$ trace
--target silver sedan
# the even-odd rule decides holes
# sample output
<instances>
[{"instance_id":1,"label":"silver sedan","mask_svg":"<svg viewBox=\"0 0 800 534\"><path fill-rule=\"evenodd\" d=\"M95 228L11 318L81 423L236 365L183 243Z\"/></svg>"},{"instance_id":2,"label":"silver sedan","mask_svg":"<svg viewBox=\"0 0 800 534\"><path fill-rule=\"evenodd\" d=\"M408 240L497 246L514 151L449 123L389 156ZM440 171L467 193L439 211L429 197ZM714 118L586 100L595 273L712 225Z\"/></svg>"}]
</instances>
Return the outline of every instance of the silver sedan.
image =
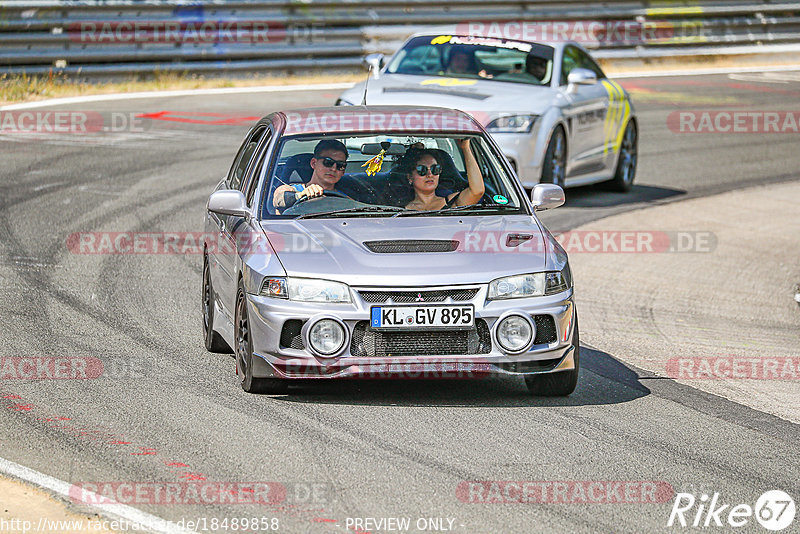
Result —
<instances>
[{"instance_id":1,"label":"silver sedan","mask_svg":"<svg viewBox=\"0 0 800 534\"><path fill-rule=\"evenodd\" d=\"M227 175L220 181L207 203L202 292L203 332L206 348L215 352L233 351L242 387L249 392L283 393L294 379L381 378L474 378L495 374L523 376L531 392L542 395L569 395L577 385L579 358L578 322L567 255L534 213L564 203L563 189L551 184L537 185L528 198L495 143L479 123L465 113L437 108L351 106L279 112L265 117L247 134Z\"/></svg>"},{"instance_id":2,"label":"silver sedan","mask_svg":"<svg viewBox=\"0 0 800 534\"><path fill-rule=\"evenodd\" d=\"M383 55L375 54L366 58L373 68L374 79L356 85L339 96L338 105L361 104L364 98L369 105L402 105L416 102L466 111L476 117L494 137L525 187L529 188L540 182L569 187L605 182L617 191L629 191L636 175L638 133L636 116L628 93L617 83L607 77L585 49L575 42L538 43L476 36L426 33L412 36L384 66Z\"/></svg>"}]
</instances>

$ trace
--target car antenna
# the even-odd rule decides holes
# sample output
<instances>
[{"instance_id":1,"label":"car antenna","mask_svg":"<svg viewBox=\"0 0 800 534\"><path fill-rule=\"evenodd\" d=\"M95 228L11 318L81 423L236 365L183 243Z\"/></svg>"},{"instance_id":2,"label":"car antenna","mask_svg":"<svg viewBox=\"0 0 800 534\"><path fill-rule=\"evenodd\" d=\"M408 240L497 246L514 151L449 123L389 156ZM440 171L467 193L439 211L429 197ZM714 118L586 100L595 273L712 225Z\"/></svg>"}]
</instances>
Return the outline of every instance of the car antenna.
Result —
<instances>
[{"instance_id":1,"label":"car antenna","mask_svg":"<svg viewBox=\"0 0 800 534\"><path fill-rule=\"evenodd\" d=\"M369 80L372 75L372 69L374 68L374 64L370 64L367 76L365 83L364 91L361 105L366 107L367 103L367 91Z\"/></svg>"}]
</instances>

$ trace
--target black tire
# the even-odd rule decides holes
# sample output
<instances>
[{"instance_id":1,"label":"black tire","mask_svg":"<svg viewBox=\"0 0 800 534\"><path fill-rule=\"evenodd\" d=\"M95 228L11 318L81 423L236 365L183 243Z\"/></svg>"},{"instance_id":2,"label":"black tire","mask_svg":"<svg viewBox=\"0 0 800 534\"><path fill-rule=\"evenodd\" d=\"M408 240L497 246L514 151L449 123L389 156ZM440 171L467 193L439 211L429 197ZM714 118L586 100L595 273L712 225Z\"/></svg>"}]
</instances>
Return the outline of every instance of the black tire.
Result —
<instances>
[{"instance_id":1,"label":"black tire","mask_svg":"<svg viewBox=\"0 0 800 534\"><path fill-rule=\"evenodd\" d=\"M541 183L552 183L564 188L566 175L566 162L567 148L564 130L559 125L553 132L545 154L542 171Z\"/></svg>"},{"instance_id":2,"label":"black tire","mask_svg":"<svg viewBox=\"0 0 800 534\"><path fill-rule=\"evenodd\" d=\"M606 183L608 189L619 192L627 192L632 188L636 173L638 157L638 129L635 121L632 120L627 123L620 148L617 165L615 172L614 178Z\"/></svg>"},{"instance_id":3,"label":"black tire","mask_svg":"<svg viewBox=\"0 0 800 534\"><path fill-rule=\"evenodd\" d=\"M579 372L579 353L580 349L578 323L577 315L576 313L575 320L573 339L575 368L573 370L542 374L531 375L525 376L525 381L530 394L537 396L545 396L549 397L560 396L567 396L574 392L577 385Z\"/></svg>"},{"instance_id":4,"label":"black tire","mask_svg":"<svg viewBox=\"0 0 800 534\"><path fill-rule=\"evenodd\" d=\"M220 334L215 331L212 327L214 319L214 300L215 298L211 281L208 260L204 255L203 270L202 305L203 324L202 322L205 349L211 352L226 354L230 354L234 352Z\"/></svg>"},{"instance_id":5,"label":"black tire","mask_svg":"<svg viewBox=\"0 0 800 534\"><path fill-rule=\"evenodd\" d=\"M247 308L247 301L244 289L240 281L236 302L235 326L236 364L241 387L247 393L282 394L288 393L288 384L285 379L275 378L257 378L253 376L253 354L251 333Z\"/></svg>"}]
</instances>

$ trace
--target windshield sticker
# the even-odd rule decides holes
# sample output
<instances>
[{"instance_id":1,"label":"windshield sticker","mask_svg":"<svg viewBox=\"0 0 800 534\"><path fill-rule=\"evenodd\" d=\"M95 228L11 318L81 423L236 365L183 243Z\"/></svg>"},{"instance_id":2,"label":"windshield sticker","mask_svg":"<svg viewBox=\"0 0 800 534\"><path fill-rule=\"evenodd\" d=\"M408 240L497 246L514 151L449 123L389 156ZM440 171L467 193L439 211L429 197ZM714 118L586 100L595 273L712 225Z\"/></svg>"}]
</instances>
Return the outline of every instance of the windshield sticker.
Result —
<instances>
[{"instance_id":1,"label":"windshield sticker","mask_svg":"<svg viewBox=\"0 0 800 534\"><path fill-rule=\"evenodd\" d=\"M437 85L445 87L460 86L470 86L476 84L478 80L474 80L451 78L437 78L433 79L427 79L420 82L420 85Z\"/></svg>"},{"instance_id":2,"label":"windshield sticker","mask_svg":"<svg viewBox=\"0 0 800 534\"><path fill-rule=\"evenodd\" d=\"M432 39L431 42L432 45L443 44L450 42L452 38L452 36L448 35L441 35Z\"/></svg>"},{"instance_id":3,"label":"windshield sticker","mask_svg":"<svg viewBox=\"0 0 800 534\"><path fill-rule=\"evenodd\" d=\"M494 202L505 205L509 202L507 198L501 195L494 195L493 198Z\"/></svg>"},{"instance_id":4,"label":"windshield sticker","mask_svg":"<svg viewBox=\"0 0 800 534\"><path fill-rule=\"evenodd\" d=\"M491 46L498 48L515 49L524 52L530 52L532 49L532 44L513 41L507 41L493 38L473 37L453 37L449 39L450 44L475 45Z\"/></svg>"}]
</instances>

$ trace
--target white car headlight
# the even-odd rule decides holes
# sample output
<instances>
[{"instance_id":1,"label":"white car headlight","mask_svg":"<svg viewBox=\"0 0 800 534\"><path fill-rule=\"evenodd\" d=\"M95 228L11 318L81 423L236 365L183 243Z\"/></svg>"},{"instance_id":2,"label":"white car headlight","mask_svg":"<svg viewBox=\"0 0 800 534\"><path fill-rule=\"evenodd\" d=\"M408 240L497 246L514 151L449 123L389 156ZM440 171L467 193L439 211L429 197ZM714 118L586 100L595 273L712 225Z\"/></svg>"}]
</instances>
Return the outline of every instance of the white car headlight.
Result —
<instances>
[{"instance_id":1,"label":"white car headlight","mask_svg":"<svg viewBox=\"0 0 800 534\"><path fill-rule=\"evenodd\" d=\"M340 98L336 101L335 106L353 106L354 104L346 100Z\"/></svg>"},{"instance_id":2,"label":"white car headlight","mask_svg":"<svg viewBox=\"0 0 800 534\"><path fill-rule=\"evenodd\" d=\"M537 115L513 115L500 117L493 120L486 125L486 130L492 133L527 133L531 131L538 117Z\"/></svg>"},{"instance_id":3,"label":"white car headlight","mask_svg":"<svg viewBox=\"0 0 800 534\"><path fill-rule=\"evenodd\" d=\"M567 268L561 272L544 272L510 276L494 280L489 284L488 299L494 300L541 296L555 294L567 290L571 285Z\"/></svg>"},{"instance_id":4,"label":"white car headlight","mask_svg":"<svg viewBox=\"0 0 800 534\"><path fill-rule=\"evenodd\" d=\"M351 302L349 287L345 284L332 281L313 279L295 278L290 277L286 278L271 278L265 279L262 285L261 295L277 298L289 299L294 301L309 302L346 303Z\"/></svg>"}]
</instances>

